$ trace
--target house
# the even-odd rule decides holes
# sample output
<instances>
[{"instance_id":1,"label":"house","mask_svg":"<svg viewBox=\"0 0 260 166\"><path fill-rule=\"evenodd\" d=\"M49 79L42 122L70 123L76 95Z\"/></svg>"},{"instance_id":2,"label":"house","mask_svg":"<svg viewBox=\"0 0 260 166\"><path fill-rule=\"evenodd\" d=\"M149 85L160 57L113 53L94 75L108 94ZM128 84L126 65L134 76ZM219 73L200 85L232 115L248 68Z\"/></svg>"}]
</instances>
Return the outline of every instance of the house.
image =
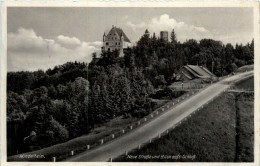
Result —
<instances>
[{"instance_id":1,"label":"house","mask_svg":"<svg viewBox=\"0 0 260 166\"><path fill-rule=\"evenodd\" d=\"M106 35L104 32L103 39L103 44L102 51L111 51L118 50L119 52L119 57L123 57L124 55L124 49L131 46L131 43L129 39L121 28L118 28L114 26L112 26L112 27L108 34Z\"/></svg>"},{"instance_id":2,"label":"house","mask_svg":"<svg viewBox=\"0 0 260 166\"><path fill-rule=\"evenodd\" d=\"M194 65L185 65L187 66L183 66L176 75L174 73L175 80L180 81L186 81L198 78L201 79L212 79L217 77L206 68L206 67Z\"/></svg>"}]
</instances>

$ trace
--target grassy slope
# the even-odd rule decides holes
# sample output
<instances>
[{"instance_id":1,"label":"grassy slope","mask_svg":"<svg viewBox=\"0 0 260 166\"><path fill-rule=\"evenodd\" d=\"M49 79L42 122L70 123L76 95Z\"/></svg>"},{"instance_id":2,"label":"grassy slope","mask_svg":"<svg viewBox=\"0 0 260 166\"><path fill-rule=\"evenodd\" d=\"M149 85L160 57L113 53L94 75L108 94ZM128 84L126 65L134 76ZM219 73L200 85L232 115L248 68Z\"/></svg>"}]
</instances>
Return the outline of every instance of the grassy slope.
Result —
<instances>
[{"instance_id":1,"label":"grassy slope","mask_svg":"<svg viewBox=\"0 0 260 166\"><path fill-rule=\"evenodd\" d=\"M252 162L254 159L254 134L254 123L253 118L254 120L253 111L252 107L253 109L254 104L252 100L248 99L249 96L245 97L246 96L241 96L237 97L240 98L240 102L238 102L239 114L239 121L237 143L238 144L237 155L236 161L243 162L243 161L247 161ZM241 101L241 98L244 98L248 101Z\"/></svg>"},{"instance_id":2,"label":"grassy slope","mask_svg":"<svg viewBox=\"0 0 260 166\"><path fill-rule=\"evenodd\" d=\"M239 68L238 68L236 72L243 72L247 71L252 70L254 69L254 65L253 64L251 65L246 65Z\"/></svg>"},{"instance_id":3,"label":"grassy slope","mask_svg":"<svg viewBox=\"0 0 260 166\"><path fill-rule=\"evenodd\" d=\"M254 90L254 77L250 77L249 79L243 80L239 82L238 83L234 88L237 89L253 90Z\"/></svg>"},{"instance_id":4,"label":"grassy slope","mask_svg":"<svg viewBox=\"0 0 260 166\"><path fill-rule=\"evenodd\" d=\"M195 159L185 159L181 157L178 159L130 159L126 156L121 156L113 161L188 161L186 162L197 161L224 162L230 162L239 161L252 162L253 160L254 125L253 102L253 95L236 94L230 93L225 93L194 115L189 119L173 130L167 135L160 139L156 140L152 143L147 145L140 150L136 150L129 154L134 156L145 155L157 156L162 155L176 156L179 155L181 156L186 155L196 156ZM239 82L238 88L252 86L253 82L251 79L246 82Z\"/></svg>"},{"instance_id":5,"label":"grassy slope","mask_svg":"<svg viewBox=\"0 0 260 166\"><path fill-rule=\"evenodd\" d=\"M254 139L254 131L253 133L254 127L254 116L253 112L254 104L254 94L246 93L248 94L238 94L236 97L237 101L238 121L238 127L237 134L238 132L237 139L237 146L238 144L237 152L236 161L252 161L254 160L253 155L254 151L253 147ZM242 81L235 85L235 88L240 89L254 90L254 77Z\"/></svg>"},{"instance_id":6,"label":"grassy slope","mask_svg":"<svg viewBox=\"0 0 260 166\"><path fill-rule=\"evenodd\" d=\"M217 99L214 103L207 106L202 110L201 110L179 126L178 126L172 131L167 135L161 139L157 140L151 144L146 146L139 151L134 152L133 154L138 155L143 155L148 154L153 156L156 155L169 155L174 156L181 155L195 155L196 157L193 161L233 161L235 155L234 151L236 142L235 141L235 130L233 126L235 117L234 102L235 101L231 100L234 96L229 94L225 94L225 95ZM192 161L191 159L181 159L175 160L169 159L167 160L151 160L154 161ZM146 160L130 160L125 157L122 157L115 161L148 161Z\"/></svg>"}]
</instances>

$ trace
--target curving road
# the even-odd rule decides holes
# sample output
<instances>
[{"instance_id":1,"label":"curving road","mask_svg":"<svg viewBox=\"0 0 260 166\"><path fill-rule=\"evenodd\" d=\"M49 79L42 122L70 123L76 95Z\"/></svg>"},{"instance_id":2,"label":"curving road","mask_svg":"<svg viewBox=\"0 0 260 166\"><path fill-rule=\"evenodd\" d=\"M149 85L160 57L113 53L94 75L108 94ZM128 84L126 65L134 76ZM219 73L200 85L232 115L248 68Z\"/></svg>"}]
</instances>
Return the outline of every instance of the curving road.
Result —
<instances>
[{"instance_id":1,"label":"curving road","mask_svg":"<svg viewBox=\"0 0 260 166\"><path fill-rule=\"evenodd\" d=\"M205 104L211 101L215 97L222 93L225 90L230 87L232 83L244 79L253 75L253 70L248 72L242 73L232 76L231 76L211 85L194 95L186 99L182 102L176 105L166 112L155 118L149 122L118 138L114 140L92 150L88 151L82 153L67 159L66 161L73 161L100 162L104 162L109 160L109 158L115 158L125 153L125 151L129 151L133 149L138 147L139 144L147 143L150 138L154 138L158 136L158 134L163 132L180 122L183 119Z\"/></svg>"}]
</instances>

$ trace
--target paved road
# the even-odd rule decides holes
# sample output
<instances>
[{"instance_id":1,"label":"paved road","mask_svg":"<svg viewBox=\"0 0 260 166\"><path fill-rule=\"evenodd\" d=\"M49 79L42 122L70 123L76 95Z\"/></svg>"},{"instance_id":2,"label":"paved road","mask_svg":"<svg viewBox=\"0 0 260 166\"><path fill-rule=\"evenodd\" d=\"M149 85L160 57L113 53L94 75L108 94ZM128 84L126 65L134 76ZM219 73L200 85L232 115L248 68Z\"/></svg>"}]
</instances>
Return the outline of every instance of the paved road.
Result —
<instances>
[{"instance_id":1,"label":"paved road","mask_svg":"<svg viewBox=\"0 0 260 166\"><path fill-rule=\"evenodd\" d=\"M217 96L225 90L230 87L230 83L233 83L237 81L253 75L253 71L249 71L242 74L232 76L222 80L209 86L203 90L180 103L163 114L151 121L138 128L137 128L130 132L114 140L94 149L87 152L84 152L75 156L71 158L67 159L67 161L76 161L99 162L104 162L109 160L109 158L115 158L124 153L138 147L139 144L146 143L152 138L158 137L158 134L163 132L180 122L183 119L206 103L211 101L215 97Z\"/></svg>"}]
</instances>

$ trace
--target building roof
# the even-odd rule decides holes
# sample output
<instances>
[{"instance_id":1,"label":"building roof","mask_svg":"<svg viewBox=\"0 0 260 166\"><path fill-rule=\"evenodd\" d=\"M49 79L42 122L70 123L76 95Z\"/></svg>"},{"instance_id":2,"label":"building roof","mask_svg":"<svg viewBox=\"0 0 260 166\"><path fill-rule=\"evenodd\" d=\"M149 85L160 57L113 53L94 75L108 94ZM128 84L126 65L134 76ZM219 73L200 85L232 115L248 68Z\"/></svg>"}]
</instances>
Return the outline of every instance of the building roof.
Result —
<instances>
[{"instance_id":1,"label":"building roof","mask_svg":"<svg viewBox=\"0 0 260 166\"><path fill-rule=\"evenodd\" d=\"M213 74L206 69L205 67L193 65L187 65L187 67L188 67L195 72L200 76L209 77L215 75Z\"/></svg>"},{"instance_id":2,"label":"building roof","mask_svg":"<svg viewBox=\"0 0 260 166\"><path fill-rule=\"evenodd\" d=\"M193 70L188 66L184 66L183 68L185 68L188 72L189 70L189 73L195 77L199 77L201 75L197 75L199 74Z\"/></svg>"},{"instance_id":3,"label":"building roof","mask_svg":"<svg viewBox=\"0 0 260 166\"><path fill-rule=\"evenodd\" d=\"M129 39L121 28L118 28L113 26L111 30L109 32L107 36L117 34L119 36L123 36L124 37L124 41L127 42L131 43Z\"/></svg>"},{"instance_id":4,"label":"building roof","mask_svg":"<svg viewBox=\"0 0 260 166\"><path fill-rule=\"evenodd\" d=\"M196 78L204 78L217 77L212 73L205 67L193 65L185 65L187 66L183 66L183 68L182 68L180 73L178 73L186 77L191 80L191 79Z\"/></svg>"}]
</instances>

